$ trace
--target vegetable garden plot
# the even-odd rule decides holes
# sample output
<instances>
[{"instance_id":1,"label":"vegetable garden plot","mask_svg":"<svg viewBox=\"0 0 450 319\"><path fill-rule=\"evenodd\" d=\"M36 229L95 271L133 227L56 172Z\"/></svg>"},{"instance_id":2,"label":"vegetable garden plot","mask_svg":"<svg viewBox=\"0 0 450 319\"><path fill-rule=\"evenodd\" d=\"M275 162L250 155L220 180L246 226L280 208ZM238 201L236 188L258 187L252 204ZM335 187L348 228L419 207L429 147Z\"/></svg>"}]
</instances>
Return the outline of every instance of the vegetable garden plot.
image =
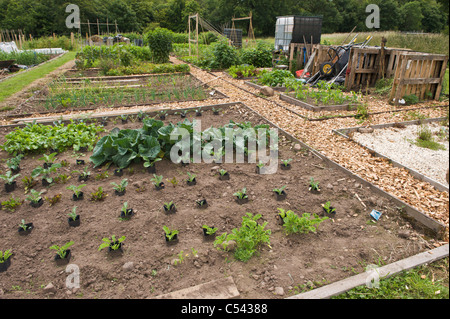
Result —
<instances>
[{"instance_id":1,"label":"vegetable garden plot","mask_svg":"<svg viewBox=\"0 0 450 319\"><path fill-rule=\"evenodd\" d=\"M22 112L29 110L41 112L68 110L79 110L94 109L104 107L118 107L155 104L167 102L195 101L200 100L225 98L225 96L216 90L210 88L194 77L189 74L167 74L155 76L123 78L114 79L113 77L108 77L100 81L96 79L86 79L75 81L67 81L63 78L52 83L22 106Z\"/></svg>"},{"instance_id":2,"label":"vegetable garden plot","mask_svg":"<svg viewBox=\"0 0 450 319\"><path fill-rule=\"evenodd\" d=\"M5 298L44 298L43 288L50 282L56 287L55 298L141 298L152 297L231 275L243 298L280 298L294 293L308 282L333 282L363 270L364 265L371 263L389 263L428 249L426 240L418 240L421 233L400 217L399 208L387 198L375 194L339 170L334 169L305 149L297 149L282 136L279 141L279 165L290 166L290 170L278 169L274 174L258 175L256 163L194 164L184 166L165 159L155 162L156 173L149 173L144 161L132 163L116 173L117 165L93 167L88 159L100 150L71 152L70 148L52 157L48 150L46 156L25 154L20 160L20 170L16 189L8 194L4 188L0 193L3 209L0 218L4 230L0 242L0 251L12 249L11 263L0 283ZM184 121L180 114L167 116L163 122L152 120L122 122L111 119L98 137L109 136L123 147L118 153L113 145L102 149L106 161L114 161L132 153L133 145L129 144L134 138L147 141L143 148L137 147L136 153L156 160L157 140L162 150L168 150L163 143L172 125L190 128L194 119L201 120L202 130L211 127L257 128L268 123L243 105L222 109L218 116L207 110L199 118L193 113L187 115L188 122L175 124ZM70 249L70 263L79 266L81 287L68 294L65 285L67 275L54 259L57 252L49 247ZM48 172L54 184L45 188L41 183L42 171L38 176L36 169L48 161L54 161L55 172ZM24 224L33 223L33 228L27 236L17 235L23 218ZM369 214L373 207L384 214L378 222L373 222ZM79 215L79 227L69 226L70 212ZM260 241L243 242L248 232L259 235ZM234 228L237 236L223 251L223 246ZM237 203L238 195L248 195L248 203ZM34 208L29 205L32 198L38 203L42 196L42 206ZM124 196L115 195L119 185L126 187ZM37 185L26 182L35 170ZM229 173L229 180L219 180L223 169ZM278 202L275 189L288 195ZM169 246L166 242L165 235L178 239ZM3 129L1 139L2 146L10 129ZM101 247L114 247L117 254L112 255ZM76 190L83 192L83 200L75 200ZM284 295L274 295L276 287L283 287ZM121 212L134 211L128 218L120 218ZM176 212L165 212L172 202L176 207ZM5 160L13 157L3 151L0 156ZM336 208L328 216L325 207ZM309 190L318 186L321 191L314 193ZM165 187L159 190L155 186L163 182ZM80 176L88 176L86 181L78 180ZM194 176L197 183L188 185ZM283 215L285 226L279 224ZM76 159L86 161L77 165ZM41 192L40 196L30 189ZM29 186L25 196L25 186Z\"/></svg>"}]
</instances>

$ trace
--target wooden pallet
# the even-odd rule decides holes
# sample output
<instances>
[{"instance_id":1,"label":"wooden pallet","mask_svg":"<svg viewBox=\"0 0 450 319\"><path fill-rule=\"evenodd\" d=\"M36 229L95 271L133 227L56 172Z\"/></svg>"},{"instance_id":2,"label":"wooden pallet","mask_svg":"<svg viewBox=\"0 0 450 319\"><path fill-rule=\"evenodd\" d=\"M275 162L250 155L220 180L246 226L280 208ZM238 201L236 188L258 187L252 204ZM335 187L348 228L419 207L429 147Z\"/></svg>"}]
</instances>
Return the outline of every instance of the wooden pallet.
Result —
<instances>
[{"instance_id":1,"label":"wooden pallet","mask_svg":"<svg viewBox=\"0 0 450 319\"><path fill-rule=\"evenodd\" d=\"M390 101L397 105L402 98L407 95L416 95L420 100L431 99L438 100L442 89L442 85L447 65L448 56L422 53L404 53L399 58L393 79L393 85L390 96Z\"/></svg>"}]
</instances>

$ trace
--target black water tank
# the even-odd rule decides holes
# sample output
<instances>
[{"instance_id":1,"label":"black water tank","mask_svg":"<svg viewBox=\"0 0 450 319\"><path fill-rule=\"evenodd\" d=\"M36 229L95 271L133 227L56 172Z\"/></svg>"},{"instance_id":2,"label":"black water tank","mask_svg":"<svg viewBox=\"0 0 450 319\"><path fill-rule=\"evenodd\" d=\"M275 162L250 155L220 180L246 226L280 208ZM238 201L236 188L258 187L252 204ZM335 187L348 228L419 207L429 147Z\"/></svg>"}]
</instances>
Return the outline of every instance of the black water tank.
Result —
<instances>
[{"instance_id":1,"label":"black water tank","mask_svg":"<svg viewBox=\"0 0 450 319\"><path fill-rule=\"evenodd\" d=\"M321 39L321 33L323 16L294 16L294 27L293 32L292 43L304 43L304 37L307 43L311 43L311 35L312 37L312 44L319 44Z\"/></svg>"},{"instance_id":2,"label":"black water tank","mask_svg":"<svg viewBox=\"0 0 450 319\"><path fill-rule=\"evenodd\" d=\"M237 29L225 28L224 31L224 36L225 36L232 41L232 44L236 47L242 47L242 29Z\"/></svg>"}]
</instances>

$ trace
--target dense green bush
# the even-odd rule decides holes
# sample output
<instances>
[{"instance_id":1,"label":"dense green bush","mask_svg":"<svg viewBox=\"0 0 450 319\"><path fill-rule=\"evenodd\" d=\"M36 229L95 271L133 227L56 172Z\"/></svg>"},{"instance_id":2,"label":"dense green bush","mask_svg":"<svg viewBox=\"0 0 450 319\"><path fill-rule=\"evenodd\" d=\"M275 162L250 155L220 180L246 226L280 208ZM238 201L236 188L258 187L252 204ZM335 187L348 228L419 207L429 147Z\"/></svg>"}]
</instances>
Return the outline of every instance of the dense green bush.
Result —
<instances>
[{"instance_id":1,"label":"dense green bush","mask_svg":"<svg viewBox=\"0 0 450 319\"><path fill-rule=\"evenodd\" d=\"M239 57L237 49L233 46L229 46L227 41L221 39L217 42L212 45L212 49L211 51L213 58L210 62L209 68L214 69L226 69L232 66L232 65L236 65L240 64L239 61Z\"/></svg>"},{"instance_id":2,"label":"dense green bush","mask_svg":"<svg viewBox=\"0 0 450 319\"><path fill-rule=\"evenodd\" d=\"M153 62L158 63L167 63L169 60L169 55L172 50L173 32L167 29L161 28L156 28L155 30L151 31L146 34L146 40L149 46L152 53L153 58Z\"/></svg>"},{"instance_id":3,"label":"dense green bush","mask_svg":"<svg viewBox=\"0 0 450 319\"><path fill-rule=\"evenodd\" d=\"M256 46L248 49L242 49L240 55L241 63L246 64L252 65L258 68L272 67L272 46L266 42L262 41L258 41Z\"/></svg>"},{"instance_id":4,"label":"dense green bush","mask_svg":"<svg viewBox=\"0 0 450 319\"><path fill-rule=\"evenodd\" d=\"M95 67L98 64L100 60L104 59L113 61L115 65L128 66L137 61L150 61L152 58L152 54L150 48L131 45L120 44L116 44L112 46L101 45L103 46L85 46L76 56L76 64L79 69Z\"/></svg>"},{"instance_id":5,"label":"dense green bush","mask_svg":"<svg viewBox=\"0 0 450 319\"><path fill-rule=\"evenodd\" d=\"M270 87L282 86L284 85L286 80L289 79L294 78L293 74L290 71L286 70L275 70L271 71L267 71L265 72L263 71L259 79L258 78L258 83L263 85L272 86Z\"/></svg>"}]
</instances>

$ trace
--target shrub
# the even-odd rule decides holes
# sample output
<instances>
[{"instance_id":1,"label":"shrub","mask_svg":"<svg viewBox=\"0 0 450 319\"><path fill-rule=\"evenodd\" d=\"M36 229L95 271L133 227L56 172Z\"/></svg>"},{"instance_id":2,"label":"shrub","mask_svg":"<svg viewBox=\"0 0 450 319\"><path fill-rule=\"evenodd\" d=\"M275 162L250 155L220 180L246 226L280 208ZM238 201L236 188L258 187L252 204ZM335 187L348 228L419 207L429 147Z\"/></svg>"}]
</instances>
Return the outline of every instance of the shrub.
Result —
<instances>
[{"instance_id":1,"label":"shrub","mask_svg":"<svg viewBox=\"0 0 450 319\"><path fill-rule=\"evenodd\" d=\"M172 50L173 33L170 30L162 28L156 28L155 30L151 31L146 34L146 39L148 43L153 56L154 63L167 63L169 60L169 55Z\"/></svg>"},{"instance_id":2,"label":"shrub","mask_svg":"<svg viewBox=\"0 0 450 319\"><path fill-rule=\"evenodd\" d=\"M210 68L215 69L227 69L233 65L239 65L239 58L238 53L236 48L228 45L227 41L223 39L213 45L212 51L213 59L210 63Z\"/></svg>"},{"instance_id":3,"label":"shrub","mask_svg":"<svg viewBox=\"0 0 450 319\"><path fill-rule=\"evenodd\" d=\"M272 65L272 46L264 41L258 41L256 47L247 49L242 49L241 54L241 63L252 65L258 68L271 67Z\"/></svg>"},{"instance_id":4,"label":"shrub","mask_svg":"<svg viewBox=\"0 0 450 319\"><path fill-rule=\"evenodd\" d=\"M262 74L258 80L258 83L269 86L274 87L279 86L283 86L286 80L287 79L294 78L293 74L290 71L286 70L272 70L274 71L270 71L262 72Z\"/></svg>"},{"instance_id":5,"label":"shrub","mask_svg":"<svg viewBox=\"0 0 450 319\"><path fill-rule=\"evenodd\" d=\"M270 247L270 240L271 230L264 230L268 222L264 222L261 226L257 221L262 217L259 213L253 216L251 213L247 213L242 219L242 226L238 229L233 229L231 234L224 233L220 236L216 237L214 244L215 247L219 245L224 249L227 249L228 242L232 240L236 242L236 248L234 252L235 258L244 262L249 260L257 251L260 244L265 243Z\"/></svg>"}]
</instances>

